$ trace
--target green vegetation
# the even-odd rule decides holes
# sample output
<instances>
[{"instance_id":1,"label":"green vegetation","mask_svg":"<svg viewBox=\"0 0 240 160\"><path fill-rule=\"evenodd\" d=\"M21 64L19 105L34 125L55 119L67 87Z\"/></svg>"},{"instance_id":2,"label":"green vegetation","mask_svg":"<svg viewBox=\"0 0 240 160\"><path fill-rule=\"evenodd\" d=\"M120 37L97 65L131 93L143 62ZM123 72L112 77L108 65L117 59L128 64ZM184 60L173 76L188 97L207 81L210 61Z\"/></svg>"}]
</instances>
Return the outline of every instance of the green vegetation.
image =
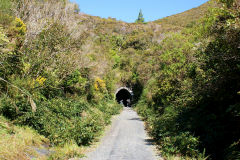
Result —
<instances>
[{"instance_id":1,"label":"green vegetation","mask_svg":"<svg viewBox=\"0 0 240 160\"><path fill-rule=\"evenodd\" d=\"M143 16L142 11L141 9L138 16L138 20L137 18L136 23L144 23L144 19Z\"/></svg>"},{"instance_id":2,"label":"green vegetation","mask_svg":"<svg viewBox=\"0 0 240 160\"><path fill-rule=\"evenodd\" d=\"M41 2L33 0L19 1L0 0L0 108L1 118L0 125L8 123L22 129L31 127L31 133L43 135L45 140L36 144L49 143L55 152L48 158L53 159L65 159L82 156L82 146L91 144L101 133L106 125L110 123L111 116L118 113L122 109L114 100L113 94L117 86L125 85L131 87L134 92L136 109L146 122L150 134L156 141L163 156L167 159L181 158L186 159L239 159L240 151L239 123L240 107L239 95L240 89L240 63L239 38L240 34L239 13L239 1L211 1L199 7L183 13L145 24L139 23L128 24L111 18L106 19L85 15L78 14L79 10L77 6L67 1L57 1L48 0ZM14 159L11 154L5 153L8 159ZM139 16L140 22L143 22L143 16L140 11ZM17 149L21 155L27 151ZM32 145L31 141L27 141L26 145ZM3 134L11 134L5 130ZM1 137L0 141L5 141Z\"/></svg>"},{"instance_id":3,"label":"green vegetation","mask_svg":"<svg viewBox=\"0 0 240 160\"><path fill-rule=\"evenodd\" d=\"M48 139L52 149L56 148L56 154L51 155L52 159L65 159L72 158L76 156L82 156L81 146L89 145L101 134L105 126L109 124L112 115L119 113L122 107L114 102L112 94L108 89L111 90L111 86L106 86L105 78L109 84L113 81L108 74L100 75L93 75L93 70L90 66L84 65L89 61L87 58L83 59L81 48L87 40L88 36L86 32L72 34L70 26L60 21L48 18L44 9L50 12L56 12L56 8L51 8L52 6L59 7L59 11L67 9L66 15L60 15L63 19L67 21L69 16L77 16L76 5L71 8L72 4L66 1L62 2L60 1L56 4L52 1L47 1L43 3L39 3L36 1L4 1L1 5L1 14L7 15L4 20L0 22L0 64L0 113L14 124L20 127L25 133L24 126L29 126ZM25 154L29 152L25 149L29 144L29 148L34 142L29 141L23 142L25 148L15 146L16 152L7 153L7 148L3 151L4 159L17 159L14 155L17 151L17 156L26 158ZM16 14L21 16L16 18L11 12L5 12L5 10L10 8L16 10ZM33 22L26 19L34 19L35 14L41 14L42 19L37 19ZM5 137L1 136L0 141L8 143ZM35 28L32 23L37 26L46 23L43 27ZM38 10L39 5L44 8ZM36 11L31 9L35 7ZM10 7L17 6L17 8ZM31 14L25 13L30 12Z\"/></svg>"},{"instance_id":4,"label":"green vegetation","mask_svg":"<svg viewBox=\"0 0 240 160\"><path fill-rule=\"evenodd\" d=\"M0 149L1 147L0 154L0 158L4 160L11 159L16 159L23 160L28 159L30 155L35 157L44 159L44 157L39 156L34 149L34 147L38 147L41 148L41 145L49 143L47 139L42 136L38 134L32 129L28 127L21 127L15 126L10 122L4 118L5 117L0 116L0 137L1 135L0 142Z\"/></svg>"},{"instance_id":5,"label":"green vegetation","mask_svg":"<svg viewBox=\"0 0 240 160\"><path fill-rule=\"evenodd\" d=\"M175 154L199 159L199 155L204 157L203 153L210 159L239 159L240 152L239 147L239 104L240 104L238 92L240 86L239 79L240 68L239 67L240 60L239 49L239 14L238 10L239 4L236 2L217 8L212 9L205 18L201 20L200 24L189 29L185 29L180 33L173 34L171 37L165 39L158 48L159 56L157 61L159 66L155 75L148 81L138 106L138 112L146 119L151 134L158 142L164 155L167 156Z\"/></svg>"},{"instance_id":6,"label":"green vegetation","mask_svg":"<svg viewBox=\"0 0 240 160\"><path fill-rule=\"evenodd\" d=\"M166 17L165 18L154 21L155 23L163 25L177 26L182 28L186 27L190 28L191 27L197 23L197 20L199 20L205 16L208 11L209 7L216 7L217 5L216 1L210 0L212 1L209 1L196 8L191 9L181 13Z\"/></svg>"}]
</instances>

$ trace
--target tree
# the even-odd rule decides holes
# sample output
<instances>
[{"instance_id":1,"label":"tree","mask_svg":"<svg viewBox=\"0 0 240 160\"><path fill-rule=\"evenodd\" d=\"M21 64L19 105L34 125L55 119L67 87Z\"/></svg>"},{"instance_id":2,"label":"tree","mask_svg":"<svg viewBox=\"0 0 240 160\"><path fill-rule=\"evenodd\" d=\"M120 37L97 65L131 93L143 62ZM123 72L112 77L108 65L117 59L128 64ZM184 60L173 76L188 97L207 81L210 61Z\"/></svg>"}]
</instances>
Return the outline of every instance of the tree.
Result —
<instances>
[{"instance_id":1,"label":"tree","mask_svg":"<svg viewBox=\"0 0 240 160\"><path fill-rule=\"evenodd\" d=\"M78 14L80 11L78 4L74 4L74 12Z\"/></svg>"},{"instance_id":2,"label":"tree","mask_svg":"<svg viewBox=\"0 0 240 160\"><path fill-rule=\"evenodd\" d=\"M138 16L138 20L137 18L136 23L144 23L144 20L141 8Z\"/></svg>"}]
</instances>

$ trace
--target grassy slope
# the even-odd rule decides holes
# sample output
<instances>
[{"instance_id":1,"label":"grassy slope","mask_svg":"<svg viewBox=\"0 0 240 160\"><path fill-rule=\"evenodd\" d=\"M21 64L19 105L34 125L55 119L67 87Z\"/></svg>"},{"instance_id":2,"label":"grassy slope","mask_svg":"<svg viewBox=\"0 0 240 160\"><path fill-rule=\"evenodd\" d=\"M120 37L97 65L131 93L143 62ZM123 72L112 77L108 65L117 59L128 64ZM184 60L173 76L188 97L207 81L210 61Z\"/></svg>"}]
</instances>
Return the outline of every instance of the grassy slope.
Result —
<instances>
[{"instance_id":1,"label":"grassy slope","mask_svg":"<svg viewBox=\"0 0 240 160\"><path fill-rule=\"evenodd\" d=\"M13 125L10 121L5 119L4 117L0 116L0 149L1 147L0 154L0 159L16 159L23 160L27 159L31 156L33 156L39 158L44 158L37 154L35 150L34 151L34 147L40 148L43 146L41 145L49 144L49 140L44 137L40 135L34 130L28 127L22 127Z\"/></svg>"},{"instance_id":2,"label":"grassy slope","mask_svg":"<svg viewBox=\"0 0 240 160\"><path fill-rule=\"evenodd\" d=\"M204 17L204 16L207 12L209 7L211 7L215 5L212 1L208 1L208 2L203 4L200 6L186 11L181 13L170 16L154 21L154 23L165 25L170 25L174 26L183 27L191 26L193 24L191 23L196 23L196 21Z\"/></svg>"}]
</instances>

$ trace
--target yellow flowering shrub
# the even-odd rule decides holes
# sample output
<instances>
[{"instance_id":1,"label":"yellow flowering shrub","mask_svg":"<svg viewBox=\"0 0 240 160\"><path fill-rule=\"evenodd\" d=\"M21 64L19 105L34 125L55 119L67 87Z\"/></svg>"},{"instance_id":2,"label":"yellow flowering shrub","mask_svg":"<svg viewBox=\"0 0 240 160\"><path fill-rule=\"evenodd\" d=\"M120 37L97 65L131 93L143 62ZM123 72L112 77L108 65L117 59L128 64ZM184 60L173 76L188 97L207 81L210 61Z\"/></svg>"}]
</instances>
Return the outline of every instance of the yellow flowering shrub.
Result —
<instances>
[{"instance_id":1,"label":"yellow flowering shrub","mask_svg":"<svg viewBox=\"0 0 240 160\"><path fill-rule=\"evenodd\" d=\"M95 79L94 86L95 90L99 91L100 89L102 91L106 89L106 85L105 81L101 79L98 77Z\"/></svg>"},{"instance_id":2,"label":"yellow flowering shrub","mask_svg":"<svg viewBox=\"0 0 240 160\"><path fill-rule=\"evenodd\" d=\"M46 80L47 79L41 76L37 77L38 78L34 81L38 82L39 85L43 86L43 85Z\"/></svg>"},{"instance_id":3,"label":"yellow flowering shrub","mask_svg":"<svg viewBox=\"0 0 240 160\"><path fill-rule=\"evenodd\" d=\"M16 17L13 23L14 25L14 31L17 32L18 35L23 35L21 36L25 35L25 34L27 30L27 28L23 21L19 18Z\"/></svg>"},{"instance_id":4,"label":"yellow flowering shrub","mask_svg":"<svg viewBox=\"0 0 240 160\"><path fill-rule=\"evenodd\" d=\"M27 27L25 23L24 25L24 22L19 18L15 18L11 23L8 29L8 34L11 39L11 43L13 48L16 49L16 47L20 47L21 46L23 41L24 41L26 32L27 32Z\"/></svg>"}]
</instances>

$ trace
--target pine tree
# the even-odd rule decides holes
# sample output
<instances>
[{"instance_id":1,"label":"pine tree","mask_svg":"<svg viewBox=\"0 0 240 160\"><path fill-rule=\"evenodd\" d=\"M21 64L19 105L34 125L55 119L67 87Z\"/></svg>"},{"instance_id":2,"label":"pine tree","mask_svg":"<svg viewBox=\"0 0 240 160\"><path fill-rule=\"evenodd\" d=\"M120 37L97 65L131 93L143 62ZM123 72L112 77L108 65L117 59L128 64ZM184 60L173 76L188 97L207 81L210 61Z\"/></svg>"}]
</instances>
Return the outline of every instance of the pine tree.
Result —
<instances>
[{"instance_id":1,"label":"pine tree","mask_svg":"<svg viewBox=\"0 0 240 160\"><path fill-rule=\"evenodd\" d=\"M137 18L136 23L144 23L144 20L141 8L138 16L138 20Z\"/></svg>"}]
</instances>

